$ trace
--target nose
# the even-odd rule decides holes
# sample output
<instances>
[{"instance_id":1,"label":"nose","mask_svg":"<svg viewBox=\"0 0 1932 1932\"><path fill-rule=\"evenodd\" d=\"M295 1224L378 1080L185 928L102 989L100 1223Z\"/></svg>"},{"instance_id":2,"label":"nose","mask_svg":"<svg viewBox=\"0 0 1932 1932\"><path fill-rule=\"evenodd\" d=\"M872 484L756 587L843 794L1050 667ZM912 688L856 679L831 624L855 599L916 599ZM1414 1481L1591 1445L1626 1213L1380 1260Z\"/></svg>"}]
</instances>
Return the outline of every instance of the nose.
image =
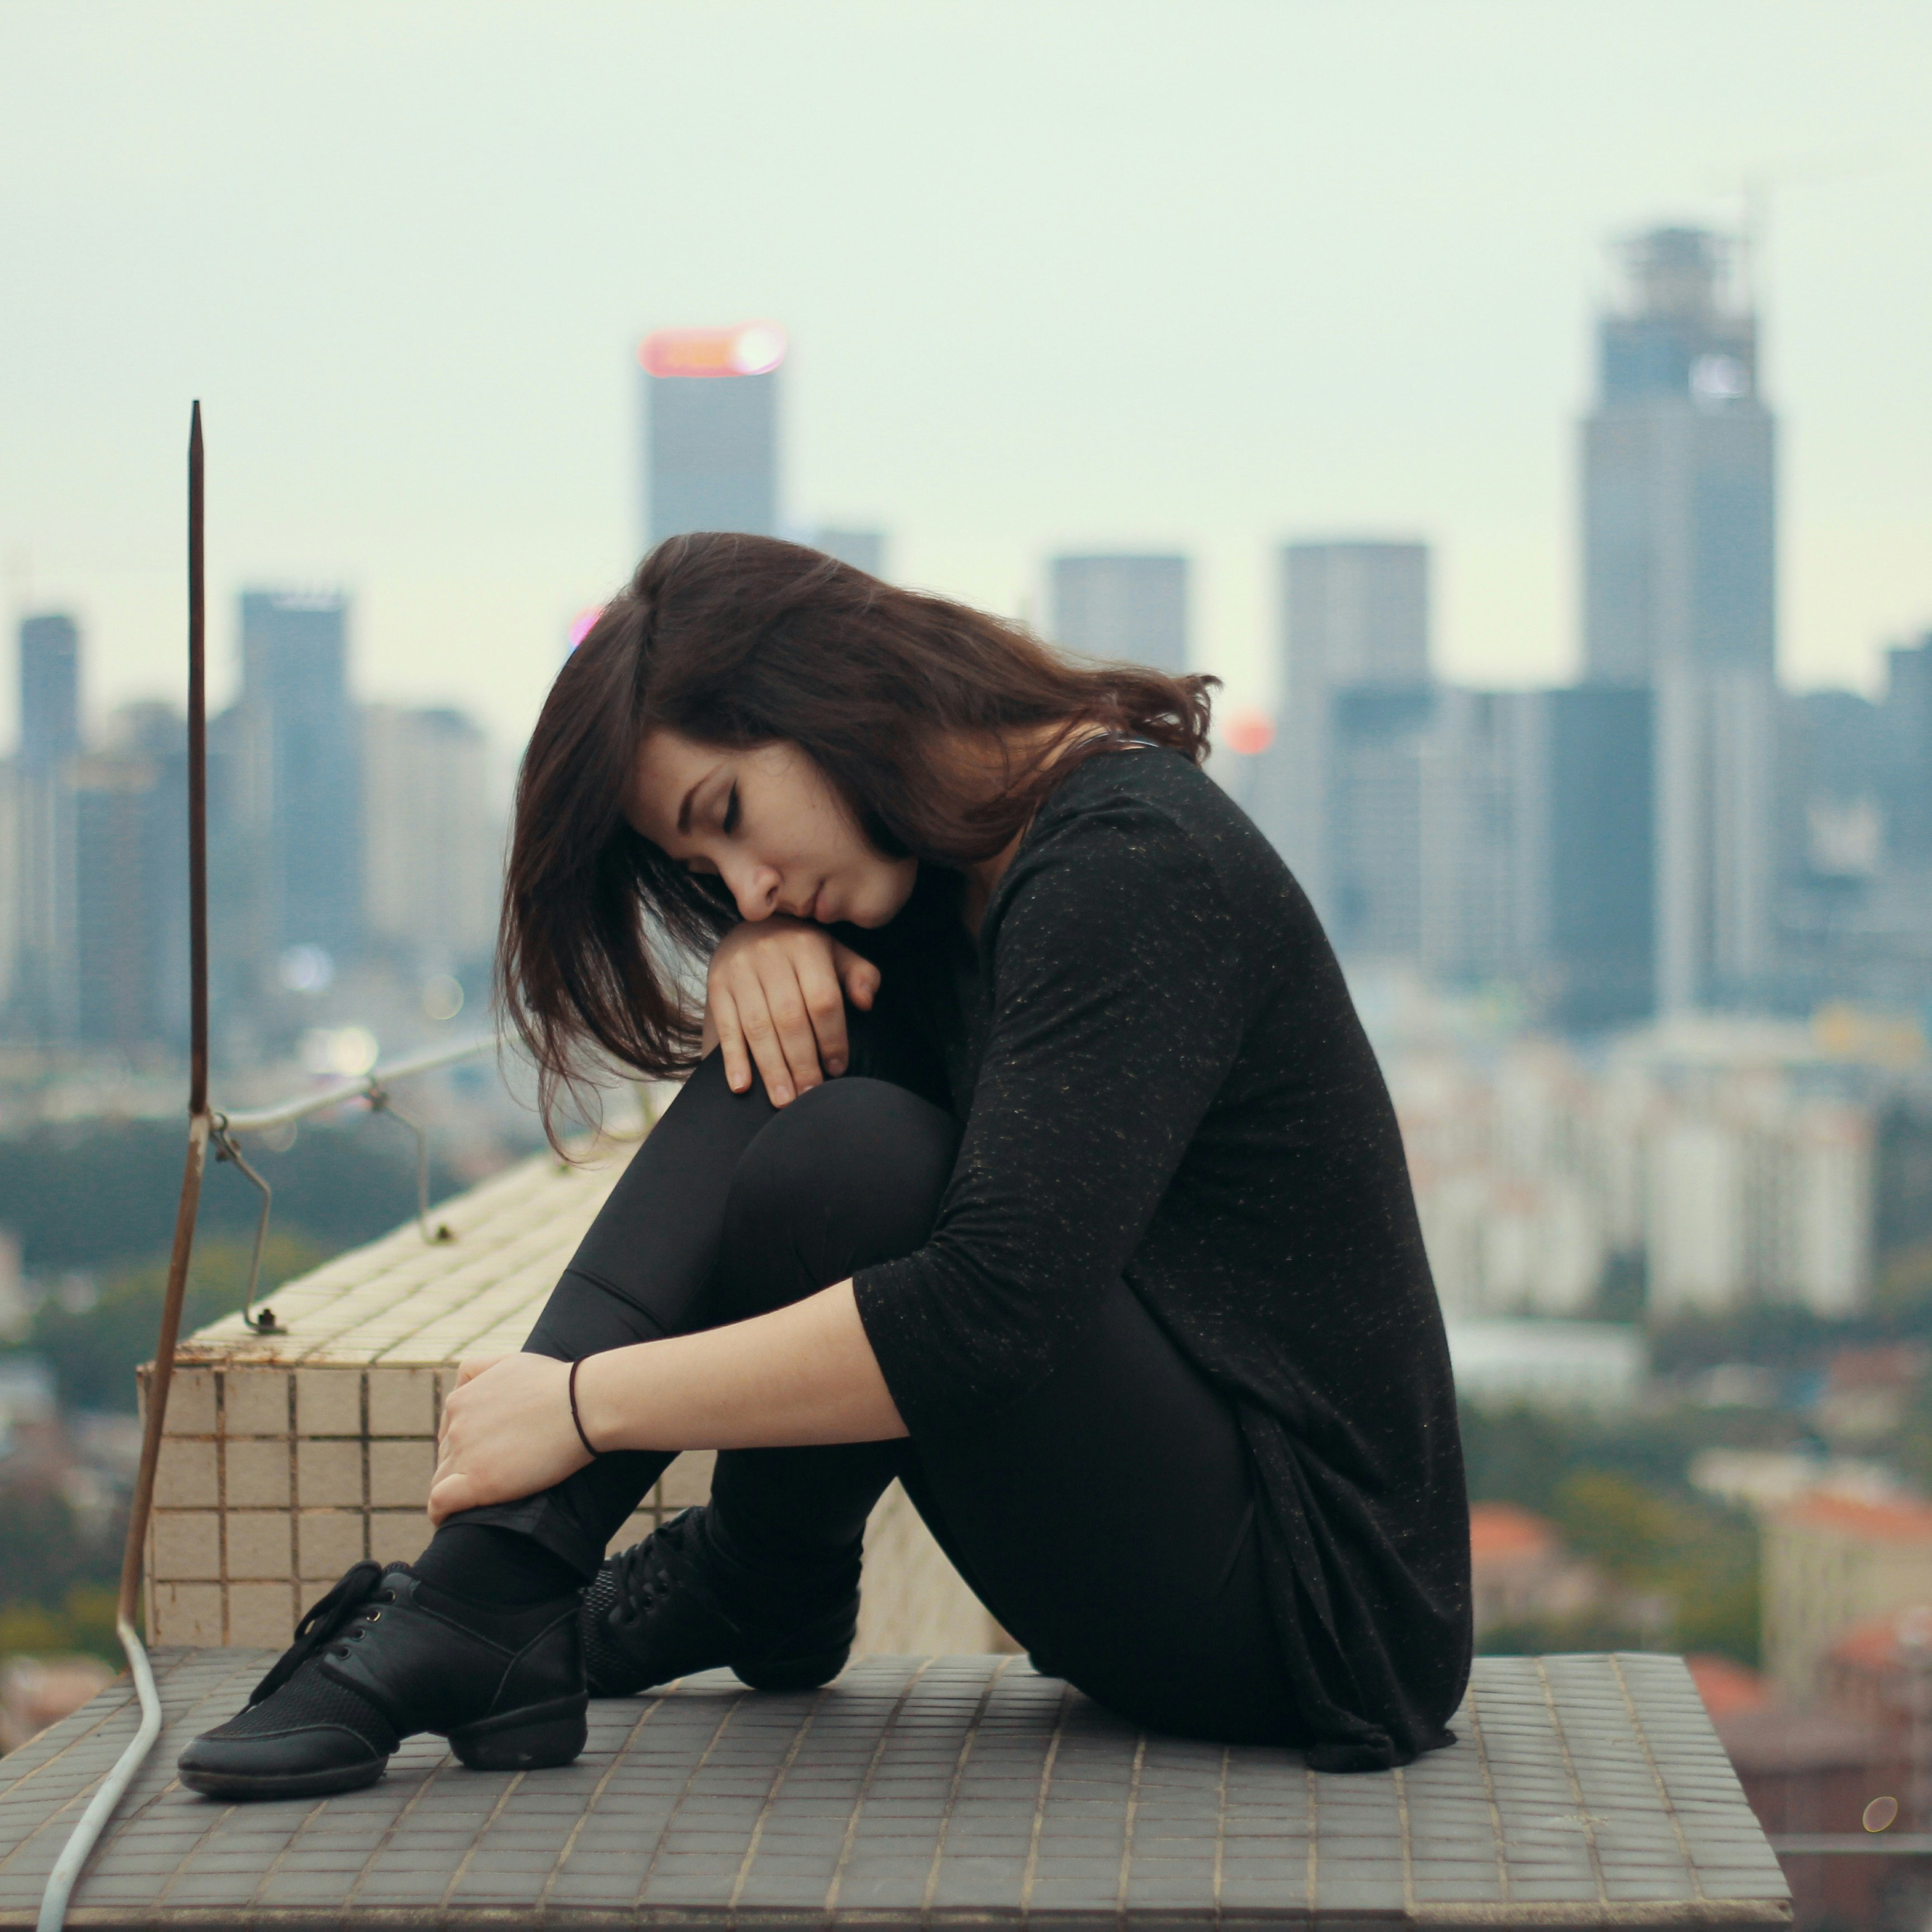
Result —
<instances>
[{"instance_id":1,"label":"nose","mask_svg":"<svg viewBox=\"0 0 1932 1932\"><path fill-rule=\"evenodd\" d=\"M778 870L769 866L749 863L728 868L724 878L743 920L750 923L769 918L777 908L782 879Z\"/></svg>"}]
</instances>

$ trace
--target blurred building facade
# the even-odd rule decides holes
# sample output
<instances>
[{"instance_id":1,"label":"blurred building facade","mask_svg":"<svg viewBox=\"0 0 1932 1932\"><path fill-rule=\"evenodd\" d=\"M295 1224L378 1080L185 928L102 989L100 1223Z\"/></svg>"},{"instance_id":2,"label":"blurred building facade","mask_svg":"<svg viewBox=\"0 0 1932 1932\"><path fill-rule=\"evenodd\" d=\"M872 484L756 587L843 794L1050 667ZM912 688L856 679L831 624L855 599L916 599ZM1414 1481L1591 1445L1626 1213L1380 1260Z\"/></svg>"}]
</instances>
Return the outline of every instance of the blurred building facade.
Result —
<instances>
[{"instance_id":1,"label":"blurred building facade","mask_svg":"<svg viewBox=\"0 0 1932 1932\"><path fill-rule=\"evenodd\" d=\"M1058 644L1090 657L1132 662L1177 676L1187 669L1189 633L1189 562L1184 555L1112 554L1056 556L1049 565L1050 634Z\"/></svg>"},{"instance_id":2,"label":"blurred building facade","mask_svg":"<svg viewBox=\"0 0 1932 1932\"><path fill-rule=\"evenodd\" d=\"M671 328L647 335L638 352L643 372L643 466L647 548L670 536L696 531L740 531L770 536L778 533L778 372L786 350L783 334L771 324L755 323L732 328Z\"/></svg>"},{"instance_id":3,"label":"blurred building facade","mask_svg":"<svg viewBox=\"0 0 1932 1932\"><path fill-rule=\"evenodd\" d=\"M1831 1319L1858 1314L1869 1303L1873 1279L1874 1112L1862 1070L1838 1061L1810 1028L1720 1019L1669 1022L1623 1034L1608 1050L1586 1054L1557 1039L1514 1034L1471 1038L1454 1025L1378 1024L1370 1000L1371 1024L1401 1126L1426 1244L1446 1315L1455 1320L1544 1317L1725 1316L1752 1306L1790 1306Z\"/></svg>"},{"instance_id":4,"label":"blurred building facade","mask_svg":"<svg viewBox=\"0 0 1932 1932\"><path fill-rule=\"evenodd\" d=\"M362 830L358 724L349 680L348 599L339 592L250 590L240 596L242 686L237 704L211 725L211 757L221 762L220 784L211 788L211 840L218 838L230 862L222 885L261 952L311 946L343 961L355 956L362 939Z\"/></svg>"},{"instance_id":5,"label":"blurred building facade","mask_svg":"<svg viewBox=\"0 0 1932 1932\"><path fill-rule=\"evenodd\" d=\"M289 997L323 992L340 974L376 973L362 995L382 1004L382 986L394 985L412 1014L420 984L434 975L485 982L493 951L504 829L484 734L456 711L357 706L349 682L347 600L338 594L250 590L239 602L244 674L237 701L209 724L211 965L217 1018L244 1058L272 1057L316 1015ZM110 1054L137 1065L185 1046L188 1003L185 723L178 712L160 703L124 705L89 733L79 705L82 638L72 618L56 614L28 619L19 635L22 737L15 755L0 766L0 1021L10 1040L60 1053Z\"/></svg>"},{"instance_id":6,"label":"blurred building facade","mask_svg":"<svg viewBox=\"0 0 1932 1932\"><path fill-rule=\"evenodd\" d=\"M386 949L413 976L470 971L484 980L494 948L502 872L503 829L489 792L488 740L480 728L459 711L370 705L362 710L362 822L365 829L364 914L370 942Z\"/></svg>"},{"instance_id":7,"label":"blurred building facade","mask_svg":"<svg viewBox=\"0 0 1932 1932\"><path fill-rule=\"evenodd\" d=\"M1430 665L1429 553L1421 543L1360 539L1288 544L1279 555L1280 676L1283 692L1283 723L1261 772L1256 816L1279 846L1344 954L1420 960L1424 948L1424 790L1430 770L1438 695Z\"/></svg>"},{"instance_id":8,"label":"blurred building facade","mask_svg":"<svg viewBox=\"0 0 1932 1932\"><path fill-rule=\"evenodd\" d=\"M1778 434L1760 381L1757 322L1733 237L1668 227L1642 235L1619 250L1618 290L1596 322L1594 398L1580 433L1582 676L1569 686L1522 692L1468 690L1443 681L1432 664L1427 549L1368 538L1288 544L1280 554L1279 723L1270 749L1240 764L1240 794L1295 872L1350 967L1401 963L1450 982L1513 985L1538 1018L1568 1033L1601 1034L1662 1016L1710 1011L1804 1012L1834 997L1932 1010L1932 632L1890 650L1882 695L1781 692L1776 682Z\"/></svg>"},{"instance_id":9,"label":"blurred building facade","mask_svg":"<svg viewBox=\"0 0 1932 1932\"><path fill-rule=\"evenodd\" d=\"M112 713L98 742L86 742L80 712L81 634L70 615L49 613L23 620L18 632L21 734L18 752L0 774L0 862L6 902L0 913L0 977L7 1030L14 1037L65 1048L109 1048L128 1055L183 1037L187 997L185 755L181 721L164 706L133 705Z\"/></svg>"}]
</instances>

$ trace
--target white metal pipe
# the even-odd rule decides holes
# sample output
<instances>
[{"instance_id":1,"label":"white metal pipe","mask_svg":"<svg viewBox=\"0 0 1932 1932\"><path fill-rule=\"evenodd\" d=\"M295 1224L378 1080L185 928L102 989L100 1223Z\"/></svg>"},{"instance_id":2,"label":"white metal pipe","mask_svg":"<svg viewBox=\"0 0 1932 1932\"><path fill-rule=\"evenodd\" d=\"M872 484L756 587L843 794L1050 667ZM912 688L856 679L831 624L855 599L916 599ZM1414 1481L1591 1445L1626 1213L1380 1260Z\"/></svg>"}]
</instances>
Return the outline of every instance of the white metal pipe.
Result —
<instances>
[{"instance_id":1,"label":"white metal pipe","mask_svg":"<svg viewBox=\"0 0 1932 1932\"><path fill-rule=\"evenodd\" d=\"M73 1888L104 1828L160 1733L163 1712L148 1659L139 1634L125 1618L121 1618L116 1626L136 1688L141 1716L137 1731L92 1798L53 1867L44 1889L36 1932L62 1932Z\"/></svg>"},{"instance_id":2,"label":"white metal pipe","mask_svg":"<svg viewBox=\"0 0 1932 1932\"><path fill-rule=\"evenodd\" d=\"M284 1125L376 1091L402 1079L441 1069L480 1055L496 1047L498 1037L492 1034L464 1042L430 1049L373 1069L365 1075L344 1078L332 1087L274 1106L250 1111L216 1112L220 1124L230 1133L259 1131Z\"/></svg>"}]
</instances>

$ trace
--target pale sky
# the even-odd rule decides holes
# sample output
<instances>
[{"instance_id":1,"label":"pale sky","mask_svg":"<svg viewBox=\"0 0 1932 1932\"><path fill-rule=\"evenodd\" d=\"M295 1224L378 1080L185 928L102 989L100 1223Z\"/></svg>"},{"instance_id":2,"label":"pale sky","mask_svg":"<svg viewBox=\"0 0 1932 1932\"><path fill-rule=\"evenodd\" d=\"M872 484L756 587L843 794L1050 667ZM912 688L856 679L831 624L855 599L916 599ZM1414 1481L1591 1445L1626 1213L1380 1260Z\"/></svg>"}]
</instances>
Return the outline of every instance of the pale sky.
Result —
<instances>
[{"instance_id":1,"label":"pale sky","mask_svg":"<svg viewBox=\"0 0 1932 1932\"><path fill-rule=\"evenodd\" d=\"M1783 662L1793 683L1871 686L1882 646L1932 626L1931 11L1921 0L381 0L381 4L0 0L0 555L14 605L72 608L85 625L90 704L181 691L182 458L190 398L206 410L217 687L232 677L235 593L244 584L343 585L353 594L355 678L364 697L461 704L518 742L555 669L568 619L626 575L639 548L636 339L652 327L775 318L792 338L782 395L786 508L797 520L883 525L896 577L1009 611L1040 610L1041 563L1058 548L1184 547L1197 560L1196 658L1248 703L1273 696L1272 546L1291 536L1419 533L1436 547L1438 663L1450 676L1508 685L1562 679L1575 664L1574 444L1611 238L1666 219L1735 223L1745 177L1766 182L1768 388L1783 423ZM13 730L10 651L0 734Z\"/></svg>"}]
</instances>

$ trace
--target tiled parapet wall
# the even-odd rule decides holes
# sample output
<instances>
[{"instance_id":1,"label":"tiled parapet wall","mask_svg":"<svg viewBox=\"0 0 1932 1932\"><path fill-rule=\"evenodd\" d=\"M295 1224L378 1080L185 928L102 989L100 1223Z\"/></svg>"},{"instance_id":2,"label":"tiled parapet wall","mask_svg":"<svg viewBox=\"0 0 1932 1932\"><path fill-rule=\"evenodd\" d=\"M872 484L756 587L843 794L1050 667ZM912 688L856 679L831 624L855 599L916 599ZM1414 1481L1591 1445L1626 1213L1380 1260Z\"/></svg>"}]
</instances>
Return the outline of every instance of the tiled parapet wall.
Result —
<instances>
[{"instance_id":1,"label":"tiled parapet wall","mask_svg":"<svg viewBox=\"0 0 1932 1932\"><path fill-rule=\"evenodd\" d=\"M448 1244L428 1244L412 1224L271 1292L279 1333L252 1334L236 1315L200 1331L184 1343L172 1383L148 1554L149 1636L158 1644L277 1646L286 1642L301 1610L355 1561L412 1559L428 1540L426 1502L440 1408L464 1357L517 1348L632 1149L619 1144L574 1168L545 1156L529 1161L440 1207L431 1220L453 1233ZM869 1528L861 1650L992 1649L999 1634L895 1486ZM701 1452L680 1456L615 1540L628 1544L708 1492L712 1457Z\"/></svg>"}]
</instances>

